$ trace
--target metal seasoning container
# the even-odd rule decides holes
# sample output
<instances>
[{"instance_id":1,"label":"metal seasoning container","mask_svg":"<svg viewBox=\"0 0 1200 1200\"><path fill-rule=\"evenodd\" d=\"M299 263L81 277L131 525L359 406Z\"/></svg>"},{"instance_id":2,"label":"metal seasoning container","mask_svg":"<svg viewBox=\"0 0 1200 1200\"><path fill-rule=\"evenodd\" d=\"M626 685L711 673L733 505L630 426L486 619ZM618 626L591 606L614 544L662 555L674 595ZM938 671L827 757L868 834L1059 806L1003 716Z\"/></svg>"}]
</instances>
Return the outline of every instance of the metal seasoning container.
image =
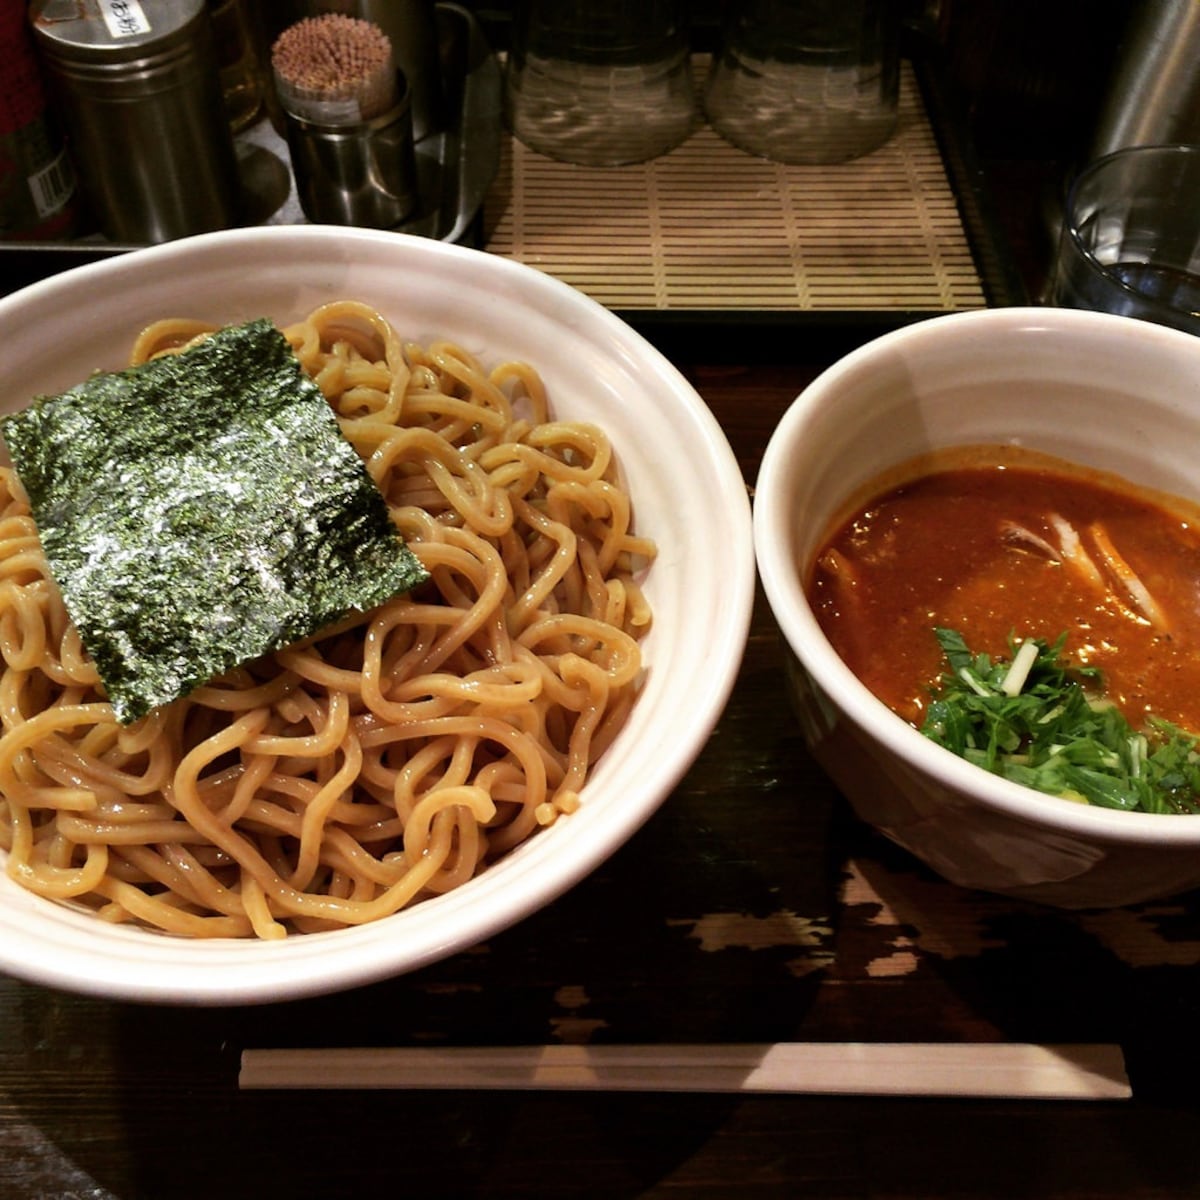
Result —
<instances>
[{"instance_id":1,"label":"metal seasoning container","mask_svg":"<svg viewBox=\"0 0 1200 1200\"><path fill-rule=\"evenodd\" d=\"M206 0L36 0L30 7L30 20L52 94L59 107L80 180L101 232L116 242L157 242L234 225L238 219L239 187L232 132L226 119Z\"/></svg>"},{"instance_id":2,"label":"metal seasoning container","mask_svg":"<svg viewBox=\"0 0 1200 1200\"><path fill-rule=\"evenodd\" d=\"M339 13L307 18L282 31L271 50L276 95L286 117L286 133L301 206L310 221L390 229L411 214L417 203L416 170L409 96L403 73L397 70L388 37L373 23Z\"/></svg>"}]
</instances>

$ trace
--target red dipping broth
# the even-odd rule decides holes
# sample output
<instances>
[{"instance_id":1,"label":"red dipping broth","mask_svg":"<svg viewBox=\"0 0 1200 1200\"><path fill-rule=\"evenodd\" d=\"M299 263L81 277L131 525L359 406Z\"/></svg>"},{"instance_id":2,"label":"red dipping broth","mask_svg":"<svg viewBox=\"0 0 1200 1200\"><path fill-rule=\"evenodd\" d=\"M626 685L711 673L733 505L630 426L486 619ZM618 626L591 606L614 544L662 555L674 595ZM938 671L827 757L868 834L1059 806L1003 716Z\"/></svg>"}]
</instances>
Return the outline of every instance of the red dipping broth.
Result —
<instances>
[{"instance_id":1,"label":"red dipping broth","mask_svg":"<svg viewBox=\"0 0 1200 1200\"><path fill-rule=\"evenodd\" d=\"M899 467L859 492L822 540L806 574L806 590L818 622L841 658L877 698L918 726L945 662L933 631L938 626L958 630L973 651L1007 657L1010 635L1053 642L1065 631L1068 660L1101 669L1107 695L1137 727L1149 712L1195 732L1200 726L1200 508L1187 501L1139 488L1117 477L1012 446L957 447Z\"/></svg>"}]
</instances>

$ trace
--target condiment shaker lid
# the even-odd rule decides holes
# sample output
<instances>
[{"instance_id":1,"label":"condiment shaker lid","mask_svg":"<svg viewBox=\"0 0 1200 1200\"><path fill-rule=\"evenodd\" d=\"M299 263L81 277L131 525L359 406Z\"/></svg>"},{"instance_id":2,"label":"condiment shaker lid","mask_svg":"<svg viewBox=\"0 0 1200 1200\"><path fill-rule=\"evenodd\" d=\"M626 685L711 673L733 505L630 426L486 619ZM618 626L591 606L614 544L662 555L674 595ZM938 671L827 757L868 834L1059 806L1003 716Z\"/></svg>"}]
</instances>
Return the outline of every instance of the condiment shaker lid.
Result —
<instances>
[{"instance_id":1,"label":"condiment shaker lid","mask_svg":"<svg viewBox=\"0 0 1200 1200\"><path fill-rule=\"evenodd\" d=\"M144 5L137 0L34 0L29 9L30 21L43 53L97 65L124 62L142 57L149 50L157 52L169 45L193 36L196 21L206 19L205 0L156 0Z\"/></svg>"}]
</instances>

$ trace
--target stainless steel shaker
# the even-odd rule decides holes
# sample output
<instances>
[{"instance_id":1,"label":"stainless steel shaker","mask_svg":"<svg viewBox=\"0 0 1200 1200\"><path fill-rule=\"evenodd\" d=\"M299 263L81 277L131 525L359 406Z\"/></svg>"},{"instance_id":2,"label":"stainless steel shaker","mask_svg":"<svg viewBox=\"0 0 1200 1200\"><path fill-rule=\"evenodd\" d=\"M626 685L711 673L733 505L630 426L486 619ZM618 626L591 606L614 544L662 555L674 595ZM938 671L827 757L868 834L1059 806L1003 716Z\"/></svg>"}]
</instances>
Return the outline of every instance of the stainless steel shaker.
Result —
<instances>
[{"instance_id":1,"label":"stainless steel shaker","mask_svg":"<svg viewBox=\"0 0 1200 1200\"><path fill-rule=\"evenodd\" d=\"M234 225L238 217L239 187L233 137L225 111L206 0L36 0L30 7L30 20L48 84L61 116L83 189L102 232L113 241L127 243L157 242Z\"/></svg>"}]
</instances>

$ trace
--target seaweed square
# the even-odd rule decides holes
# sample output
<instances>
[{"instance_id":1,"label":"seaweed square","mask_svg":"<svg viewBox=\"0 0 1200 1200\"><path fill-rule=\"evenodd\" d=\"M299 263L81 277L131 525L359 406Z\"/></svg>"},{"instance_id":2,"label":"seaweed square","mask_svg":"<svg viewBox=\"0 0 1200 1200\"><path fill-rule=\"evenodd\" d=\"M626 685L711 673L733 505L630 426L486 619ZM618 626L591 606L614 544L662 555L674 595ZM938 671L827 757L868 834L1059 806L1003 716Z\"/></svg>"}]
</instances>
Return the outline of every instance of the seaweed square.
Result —
<instances>
[{"instance_id":1,"label":"seaweed square","mask_svg":"<svg viewBox=\"0 0 1200 1200\"><path fill-rule=\"evenodd\" d=\"M285 337L266 319L221 330L192 347L122 371L98 374L59 396L39 396L22 412L0 419L0 428L32 507L42 544L69 614L97 668L118 721L131 721L248 661L316 633L353 610L367 610L420 583L427 575L392 523L385 501L317 385L305 374Z\"/></svg>"}]
</instances>

